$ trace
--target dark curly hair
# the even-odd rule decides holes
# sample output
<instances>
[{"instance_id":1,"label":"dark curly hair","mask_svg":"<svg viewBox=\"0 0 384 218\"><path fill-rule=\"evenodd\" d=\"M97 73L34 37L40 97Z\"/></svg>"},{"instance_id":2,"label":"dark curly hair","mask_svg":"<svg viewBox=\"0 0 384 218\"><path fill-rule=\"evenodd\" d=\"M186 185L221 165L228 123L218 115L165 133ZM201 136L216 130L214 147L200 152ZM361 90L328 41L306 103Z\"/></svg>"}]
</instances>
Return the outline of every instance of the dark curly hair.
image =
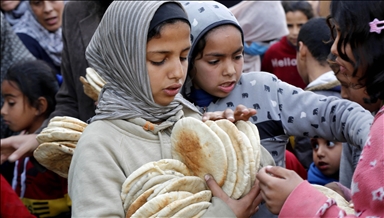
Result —
<instances>
[{"instance_id":1,"label":"dark curly hair","mask_svg":"<svg viewBox=\"0 0 384 218\"><path fill-rule=\"evenodd\" d=\"M379 99L384 101L384 30L379 34L375 32L370 32L370 27L369 23L376 18L379 20L384 20L384 0L380 0L376 1L331 1L331 15L328 17L327 22L335 39L335 23L338 27L340 32L340 38L337 44L337 50L341 58L351 63L355 67L352 76L356 76L358 69L362 69L364 73L360 79L358 80L366 85L366 90L370 98L366 103L375 102ZM355 61L354 62L343 52L348 44L350 45Z\"/></svg>"}]
</instances>

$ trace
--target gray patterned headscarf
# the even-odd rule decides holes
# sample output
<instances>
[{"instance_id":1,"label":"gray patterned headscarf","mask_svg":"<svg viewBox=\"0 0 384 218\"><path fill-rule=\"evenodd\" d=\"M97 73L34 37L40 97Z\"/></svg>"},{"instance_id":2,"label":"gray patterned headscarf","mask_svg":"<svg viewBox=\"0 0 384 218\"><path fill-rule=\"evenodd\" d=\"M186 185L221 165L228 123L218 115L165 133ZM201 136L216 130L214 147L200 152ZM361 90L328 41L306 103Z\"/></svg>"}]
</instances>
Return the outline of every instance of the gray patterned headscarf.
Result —
<instances>
[{"instance_id":1,"label":"gray patterned headscarf","mask_svg":"<svg viewBox=\"0 0 384 218\"><path fill-rule=\"evenodd\" d=\"M168 106L162 106L155 103L153 99L146 64L146 50L148 29L151 21L155 13L160 6L166 2L174 2L172 1L114 1L109 7L103 17L89 45L86 50L86 57L91 67L94 68L107 83L102 90L100 94L95 116L90 121L105 119L128 119L140 117L151 122L160 122L165 120L179 112L183 107L187 107L197 112L196 107L186 100L179 93L175 98Z\"/></svg>"},{"instance_id":2,"label":"gray patterned headscarf","mask_svg":"<svg viewBox=\"0 0 384 218\"><path fill-rule=\"evenodd\" d=\"M193 51L195 50L197 44L202 37L210 31L215 28L222 25L230 24L238 28L242 35L242 40L244 44L243 32L241 27L236 18L230 10L224 5L216 1L180 1L187 13L191 25L192 45L190 50L188 59L189 61L189 72L193 67L193 60L191 60ZM186 79L185 84L181 92L186 96L189 96L193 85L192 80L189 74Z\"/></svg>"},{"instance_id":3,"label":"gray patterned headscarf","mask_svg":"<svg viewBox=\"0 0 384 218\"><path fill-rule=\"evenodd\" d=\"M29 3L27 6L28 9L21 18L18 23L13 26L15 33L20 33L25 34L35 39L44 50L51 59L55 66L61 66L61 54L63 49L62 32L62 27L58 28L55 32L51 32L44 28L38 21L36 16L33 12Z\"/></svg>"}]
</instances>

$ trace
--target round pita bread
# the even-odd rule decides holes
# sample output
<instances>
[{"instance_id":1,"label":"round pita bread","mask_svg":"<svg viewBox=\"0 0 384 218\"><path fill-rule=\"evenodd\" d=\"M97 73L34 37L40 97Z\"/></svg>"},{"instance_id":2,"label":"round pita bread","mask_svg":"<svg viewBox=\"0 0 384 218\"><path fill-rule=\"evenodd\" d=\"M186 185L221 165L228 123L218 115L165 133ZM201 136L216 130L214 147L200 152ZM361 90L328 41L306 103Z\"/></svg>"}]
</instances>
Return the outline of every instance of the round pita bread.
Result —
<instances>
[{"instance_id":1,"label":"round pita bread","mask_svg":"<svg viewBox=\"0 0 384 218\"><path fill-rule=\"evenodd\" d=\"M247 152L249 159L249 167L250 175L245 189L242 195L243 196L247 194L251 189L252 185L252 181L251 177L256 177L256 167L254 158L253 154L253 150L250 142L247 136L241 131L239 131L239 132L242 137L242 139L247 150Z\"/></svg>"},{"instance_id":2,"label":"round pita bread","mask_svg":"<svg viewBox=\"0 0 384 218\"><path fill-rule=\"evenodd\" d=\"M129 206L127 210L126 215L127 218L132 216L140 207L146 203L148 198L159 185L162 185L160 184L159 184L152 187L144 192L139 196L136 198L132 204L128 205Z\"/></svg>"},{"instance_id":3,"label":"round pita bread","mask_svg":"<svg viewBox=\"0 0 384 218\"><path fill-rule=\"evenodd\" d=\"M53 127L60 127L69 129L80 132L83 132L85 128L84 126L76 124L76 123L69 122L57 121L53 121L49 122L48 128Z\"/></svg>"},{"instance_id":4,"label":"round pita bread","mask_svg":"<svg viewBox=\"0 0 384 218\"><path fill-rule=\"evenodd\" d=\"M193 218L199 218L203 216L203 213L204 215L207 210L208 209L206 209L201 210L198 214L197 214L192 217Z\"/></svg>"},{"instance_id":5,"label":"round pita bread","mask_svg":"<svg viewBox=\"0 0 384 218\"><path fill-rule=\"evenodd\" d=\"M85 76L89 84L99 93L101 92L102 86L100 86L97 84L95 82L92 77L88 74L85 75Z\"/></svg>"},{"instance_id":6,"label":"round pita bread","mask_svg":"<svg viewBox=\"0 0 384 218\"><path fill-rule=\"evenodd\" d=\"M225 149L219 137L206 125L200 120L191 117L187 117L179 120L175 125L172 131L171 140L172 147L171 152L173 158L182 161L193 173L193 174L202 178L208 173L214 177L219 186L223 186L227 175L227 159Z\"/></svg>"},{"instance_id":7,"label":"round pita bread","mask_svg":"<svg viewBox=\"0 0 384 218\"><path fill-rule=\"evenodd\" d=\"M149 189L156 185L161 184L174 178L180 177L185 175L172 170L166 170L165 169L164 174L156 176L153 177L148 180L136 194L132 197L133 201L134 201L142 194ZM126 204L126 202L130 200L128 197L126 197L124 203L124 208L131 204Z\"/></svg>"},{"instance_id":8,"label":"round pita bread","mask_svg":"<svg viewBox=\"0 0 384 218\"><path fill-rule=\"evenodd\" d=\"M63 177L66 178L68 177L68 173L71 161L74 152L74 148L68 147L63 144L58 143L54 142L46 142L48 143L43 143L38 146L35 150L33 154L35 158L41 165Z\"/></svg>"},{"instance_id":9,"label":"round pita bread","mask_svg":"<svg viewBox=\"0 0 384 218\"><path fill-rule=\"evenodd\" d=\"M256 137L256 142L258 142L258 146L256 146L260 149L259 152L259 159L260 159L258 167L256 164L256 170L258 173L260 169L266 166L276 166L275 160L274 160L272 156L268 151L268 150L264 148L261 144L259 130L258 130L256 125L249 121L245 122L252 128L253 132Z\"/></svg>"},{"instance_id":10,"label":"round pita bread","mask_svg":"<svg viewBox=\"0 0 384 218\"><path fill-rule=\"evenodd\" d=\"M152 172L150 172L143 175L135 182L134 183L128 191L124 200L124 204L123 206L124 208L128 208L128 204L129 206L135 199L133 198L142 188L145 183L152 178L159 175L163 175L162 172L156 171ZM123 191L127 191L127 188L126 190Z\"/></svg>"},{"instance_id":11,"label":"round pita bread","mask_svg":"<svg viewBox=\"0 0 384 218\"><path fill-rule=\"evenodd\" d=\"M48 142L67 141L78 141L81 136L81 132L61 127L54 127L50 128L45 128L41 133L36 136L37 141L40 143Z\"/></svg>"},{"instance_id":12,"label":"round pita bread","mask_svg":"<svg viewBox=\"0 0 384 218\"><path fill-rule=\"evenodd\" d=\"M50 121L51 122L56 121L60 121L74 123L80 125L84 127L87 127L88 124L79 119L73 117L65 116L57 116L53 117Z\"/></svg>"},{"instance_id":13,"label":"round pita bread","mask_svg":"<svg viewBox=\"0 0 384 218\"><path fill-rule=\"evenodd\" d=\"M142 189L137 193L143 192L148 189L154 186L155 185L159 184L172 179L175 178L184 176L184 175L175 171L171 170L165 170L164 173L165 174L159 175L149 179L142 187Z\"/></svg>"},{"instance_id":14,"label":"round pita bread","mask_svg":"<svg viewBox=\"0 0 384 218\"><path fill-rule=\"evenodd\" d=\"M186 198L193 195L189 192L179 191L175 191L177 192L171 192L156 196L156 197L148 201L137 210L131 217L149 217L158 212L166 206L171 203L177 200Z\"/></svg>"},{"instance_id":15,"label":"round pita bread","mask_svg":"<svg viewBox=\"0 0 384 218\"><path fill-rule=\"evenodd\" d=\"M92 68L88 67L87 69L86 67L86 75L87 75L91 78L93 82L97 84L97 86L102 87L106 84L105 80Z\"/></svg>"},{"instance_id":16,"label":"round pita bread","mask_svg":"<svg viewBox=\"0 0 384 218\"><path fill-rule=\"evenodd\" d=\"M230 197L233 193L235 186L237 178L236 179L238 167L237 166L237 159L235 150L229 137L226 132L219 127L214 121L209 120L204 123L207 125L211 128L212 131L216 133L223 143L226 153L227 158L228 166L227 176L223 186L221 187L225 193Z\"/></svg>"},{"instance_id":17,"label":"round pita bread","mask_svg":"<svg viewBox=\"0 0 384 218\"><path fill-rule=\"evenodd\" d=\"M209 189L208 188L204 180L203 181L200 177L194 176L185 176L183 177L178 177L168 181L164 186L160 186L158 187L159 191L155 190L153 194L157 193L156 196L166 193L176 191L186 191L191 193L194 194L201 191Z\"/></svg>"},{"instance_id":18,"label":"round pita bread","mask_svg":"<svg viewBox=\"0 0 384 218\"><path fill-rule=\"evenodd\" d=\"M258 170L259 170L263 167L268 166L276 166L276 164L272 156L269 152L270 151L266 150L261 144L260 149L260 166Z\"/></svg>"},{"instance_id":19,"label":"round pita bread","mask_svg":"<svg viewBox=\"0 0 384 218\"><path fill-rule=\"evenodd\" d=\"M82 76L80 76L79 79L80 81L83 85L83 90L85 94L93 100L96 101L98 101L98 98L99 94L95 88L91 86L91 84Z\"/></svg>"},{"instance_id":20,"label":"round pita bread","mask_svg":"<svg viewBox=\"0 0 384 218\"><path fill-rule=\"evenodd\" d=\"M251 144L252 148L254 161L255 162L254 166L250 165L251 186L253 186L256 180L256 174L260 164L260 142L259 137L256 136L252 126L256 127L254 124L249 121L241 121L241 120L236 122L236 127L237 127L239 131L243 132L248 138Z\"/></svg>"},{"instance_id":21,"label":"round pita bread","mask_svg":"<svg viewBox=\"0 0 384 218\"><path fill-rule=\"evenodd\" d=\"M252 135L255 136L254 152L256 157L255 159L256 163L256 171L258 172L261 168L260 164L261 160L261 150L262 146L261 144L259 132L257 126L253 123L249 121L247 121L246 124L248 124L251 128L254 134Z\"/></svg>"},{"instance_id":22,"label":"round pita bread","mask_svg":"<svg viewBox=\"0 0 384 218\"><path fill-rule=\"evenodd\" d=\"M202 201L204 202L200 202L192 204L191 204L185 207L179 211L175 214L174 213L174 217L193 217L198 215L202 211L207 209L211 204L210 202L206 202Z\"/></svg>"},{"instance_id":23,"label":"round pita bread","mask_svg":"<svg viewBox=\"0 0 384 218\"><path fill-rule=\"evenodd\" d=\"M192 196L182 199L173 202L169 204L157 213L157 217L169 217L174 216L177 212L186 207L189 205L200 202L208 202L210 201L212 197L212 193L208 190L204 190L194 194Z\"/></svg>"},{"instance_id":24,"label":"round pita bread","mask_svg":"<svg viewBox=\"0 0 384 218\"><path fill-rule=\"evenodd\" d=\"M327 187L319 185L313 184L311 184L314 188L321 192L326 196L335 200L338 207L339 207L345 211L348 215L354 215L355 213L354 209L349 206L349 202L345 200L342 196L335 191Z\"/></svg>"},{"instance_id":25,"label":"round pita bread","mask_svg":"<svg viewBox=\"0 0 384 218\"><path fill-rule=\"evenodd\" d=\"M231 122L225 119L215 121L217 125L225 131L229 136L236 153L237 161L237 165L238 169L236 178L237 178L233 194L230 196L235 199L240 198L243 194L250 178L249 162L249 158L247 153L248 151L246 146L243 141L240 133L236 126Z\"/></svg>"},{"instance_id":26,"label":"round pita bread","mask_svg":"<svg viewBox=\"0 0 384 218\"><path fill-rule=\"evenodd\" d=\"M147 200L149 201L150 200L154 198L159 195L159 193L161 190L175 179L176 179L178 178L174 178L168 181L166 181L159 185L148 198Z\"/></svg>"},{"instance_id":27,"label":"round pita bread","mask_svg":"<svg viewBox=\"0 0 384 218\"><path fill-rule=\"evenodd\" d=\"M190 175L190 172L186 165L181 162L177 160L171 159L162 159L156 162L150 162L145 164L130 174L123 184L122 186L122 190L121 195L122 202L124 202L127 194L129 190L134 183L139 180L141 176L147 173L152 172L159 172L160 174L164 174L164 170L173 170L181 173L185 175Z\"/></svg>"}]
</instances>

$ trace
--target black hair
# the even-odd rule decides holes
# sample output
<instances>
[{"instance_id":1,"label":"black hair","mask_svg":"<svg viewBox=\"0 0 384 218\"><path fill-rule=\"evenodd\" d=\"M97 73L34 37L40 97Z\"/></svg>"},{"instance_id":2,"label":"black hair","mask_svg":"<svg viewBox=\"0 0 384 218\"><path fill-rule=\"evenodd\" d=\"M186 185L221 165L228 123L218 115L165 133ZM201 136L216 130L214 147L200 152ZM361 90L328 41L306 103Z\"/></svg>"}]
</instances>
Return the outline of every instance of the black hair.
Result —
<instances>
[{"instance_id":1,"label":"black hair","mask_svg":"<svg viewBox=\"0 0 384 218\"><path fill-rule=\"evenodd\" d=\"M187 26L190 26L189 22L187 20L179 18L173 18L175 19L170 19L163 22L162 22L156 26L150 31L148 33L147 38L147 42L149 42L152 38L156 37L160 37L161 35L161 31L164 26L168 24L174 24L180 21L185 23L189 25Z\"/></svg>"},{"instance_id":2,"label":"black hair","mask_svg":"<svg viewBox=\"0 0 384 218\"><path fill-rule=\"evenodd\" d=\"M231 25L235 27L239 30L243 38L243 33L239 26L229 23L225 23L225 24L217 26L204 33L197 42L193 49L193 50L190 51L188 69L188 74L194 67L194 62L197 57L201 58L203 54L204 49L206 45L206 39L208 34L213 30L217 29L226 25ZM243 52L244 54L244 51Z\"/></svg>"},{"instance_id":3,"label":"black hair","mask_svg":"<svg viewBox=\"0 0 384 218\"><path fill-rule=\"evenodd\" d=\"M331 14L327 21L334 38L335 23L338 27L341 35L337 44L337 50L341 58L349 62L354 65L354 71L352 76L356 76L359 68L363 69L363 75L359 79L360 82L364 81L367 92L370 98L366 103L375 102L379 99L384 100L384 34L383 29L380 34L374 32L370 32L370 27L369 23L375 19L384 20L384 0L378 1L331 1ZM347 45L350 45L355 62L351 61L344 52Z\"/></svg>"},{"instance_id":4,"label":"black hair","mask_svg":"<svg viewBox=\"0 0 384 218\"><path fill-rule=\"evenodd\" d=\"M56 102L55 97L59 87L56 77L56 72L45 62L41 60L30 60L28 61L24 61L18 62L12 65L8 70L4 77L3 81L11 81L17 84L18 88L27 98L30 105L38 109L38 97L44 97L47 101L47 109L44 116L48 117L50 113L54 111Z\"/></svg>"},{"instance_id":5,"label":"black hair","mask_svg":"<svg viewBox=\"0 0 384 218\"><path fill-rule=\"evenodd\" d=\"M324 66L328 64L327 61L329 53L331 49L332 44L331 37L331 33L325 18L312 18L302 26L299 32L298 36L297 41L300 42L300 41L305 45L306 45L309 51L312 55L320 64ZM299 50L299 44L298 42L297 46L297 50Z\"/></svg>"},{"instance_id":6,"label":"black hair","mask_svg":"<svg viewBox=\"0 0 384 218\"><path fill-rule=\"evenodd\" d=\"M289 12L293 12L298 11L302 12L307 18L309 20L314 17L314 14L313 9L311 4L307 1L301 0L303 1L284 1L283 0L282 5L286 14Z\"/></svg>"}]
</instances>

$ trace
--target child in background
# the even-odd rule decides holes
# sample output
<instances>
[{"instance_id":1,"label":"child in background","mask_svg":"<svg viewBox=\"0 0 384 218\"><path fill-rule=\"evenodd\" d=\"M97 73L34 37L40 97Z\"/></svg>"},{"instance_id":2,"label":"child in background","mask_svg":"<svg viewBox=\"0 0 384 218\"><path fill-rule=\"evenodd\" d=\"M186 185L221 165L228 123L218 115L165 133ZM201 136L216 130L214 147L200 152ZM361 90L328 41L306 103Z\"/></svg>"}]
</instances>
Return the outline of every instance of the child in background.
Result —
<instances>
[{"instance_id":1,"label":"child in background","mask_svg":"<svg viewBox=\"0 0 384 218\"><path fill-rule=\"evenodd\" d=\"M230 8L229 8L238 21L244 33L244 61L243 72L260 71L261 65L261 60L264 54L269 47L271 45L282 37L287 35L288 32L284 10L280 1L243 1ZM269 16L273 13L273 19Z\"/></svg>"},{"instance_id":2,"label":"child in background","mask_svg":"<svg viewBox=\"0 0 384 218\"><path fill-rule=\"evenodd\" d=\"M1 109L1 113L5 122L11 130L23 134L29 134L33 133L41 126L44 121L55 108L55 96L59 87L55 77L55 72L44 62L40 60L19 62L10 67L1 84L1 93L4 99L4 103ZM12 183L12 187L20 197L25 206L29 209L31 213L39 217L52 217L64 214L69 211L70 202L67 197L67 180L48 170L40 173L38 163L31 157L26 157L18 160L15 164L14 175Z\"/></svg>"},{"instance_id":3,"label":"child in background","mask_svg":"<svg viewBox=\"0 0 384 218\"><path fill-rule=\"evenodd\" d=\"M312 7L310 3L306 1L283 1L282 4L285 12L287 25L289 31L288 35L284 37L279 41L271 46L266 52L263 58L261 66L261 70L264 71L269 72L277 76L281 80L297 87L304 89L306 85L303 81L298 73L296 66L296 53L297 39L301 26L309 20L314 17L313 11Z\"/></svg>"},{"instance_id":4,"label":"child in background","mask_svg":"<svg viewBox=\"0 0 384 218\"><path fill-rule=\"evenodd\" d=\"M14 0L1 0L0 3L0 7L1 11L4 15L4 16L8 23L12 26L16 25L20 20L24 13L29 12L28 9L28 1Z\"/></svg>"},{"instance_id":5,"label":"child in background","mask_svg":"<svg viewBox=\"0 0 384 218\"><path fill-rule=\"evenodd\" d=\"M330 26L334 32L335 39L331 51L336 57L336 61L339 66L340 74L344 75L349 86L365 88L368 95L367 102L381 102L381 108L377 113L371 127L352 180L351 191L355 214L348 217L383 217L384 189L383 177L384 173L384 96L384 30L383 26L384 20L384 1L332 1L331 8ZM327 197L309 185L308 181L303 181L297 174L278 167L262 168L257 175L263 197L269 209L274 213L284 217L347 217L345 212L336 205L334 200Z\"/></svg>"},{"instance_id":6,"label":"child in background","mask_svg":"<svg viewBox=\"0 0 384 218\"><path fill-rule=\"evenodd\" d=\"M339 175L340 161L342 149L342 142L334 142L330 141L320 138L312 138L311 143L313 151L313 162L310 166L308 170L308 179L307 177L308 182L312 184L325 185L331 182L339 181Z\"/></svg>"},{"instance_id":7,"label":"child in background","mask_svg":"<svg viewBox=\"0 0 384 218\"><path fill-rule=\"evenodd\" d=\"M306 90L327 96L335 96L340 98L340 83L337 79L327 60L332 44L330 31L325 18L312 18L301 27L298 37L297 52L297 68L300 76L306 85L305 91ZM294 138L290 143L293 149L293 152L305 168L308 169L313 162L311 142L309 137L299 136Z\"/></svg>"}]
</instances>

